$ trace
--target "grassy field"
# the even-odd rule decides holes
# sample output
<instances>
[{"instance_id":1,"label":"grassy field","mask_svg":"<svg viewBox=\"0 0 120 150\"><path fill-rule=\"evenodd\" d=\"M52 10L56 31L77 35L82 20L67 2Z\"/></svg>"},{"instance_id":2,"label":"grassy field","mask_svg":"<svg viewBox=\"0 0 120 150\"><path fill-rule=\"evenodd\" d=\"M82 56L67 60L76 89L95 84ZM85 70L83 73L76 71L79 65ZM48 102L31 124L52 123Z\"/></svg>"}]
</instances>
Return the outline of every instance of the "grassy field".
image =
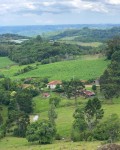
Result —
<instances>
[{"instance_id":1,"label":"grassy field","mask_svg":"<svg viewBox=\"0 0 120 150\"><path fill-rule=\"evenodd\" d=\"M0 57L0 69L6 67L7 68L15 63L13 62L7 57Z\"/></svg>"},{"instance_id":2,"label":"grassy field","mask_svg":"<svg viewBox=\"0 0 120 150\"><path fill-rule=\"evenodd\" d=\"M52 80L57 80L55 79L62 80L68 80L74 77L76 77L85 80L93 78L96 78L100 76L103 72L107 66L108 62L103 59L95 59L93 60L76 60L60 62L46 65L40 65L38 69L30 71L30 72L23 74L17 77L20 77L18 78L34 77L48 77Z\"/></svg>"},{"instance_id":3,"label":"grassy field","mask_svg":"<svg viewBox=\"0 0 120 150\"><path fill-rule=\"evenodd\" d=\"M94 79L99 77L103 72L107 66L109 62L104 60L104 58L86 57L83 59L81 56L80 58L76 60L66 61L54 63L49 64L45 65L39 65L37 69L31 71L17 76L14 76L14 73L19 72L17 71L21 69L26 66L13 66L7 69L1 69L0 71L7 77L15 78L16 79L20 78L35 77L42 77L40 78L48 77L50 81L51 80L68 80L74 77L80 78L82 80ZM34 63L33 65L35 65Z\"/></svg>"},{"instance_id":4,"label":"grassy field","mask_svg":"<svg viewBox=\"0 0 120 150\"><path fill-rule=\"evenodd\" d=\"M67 138L70 137L72 125L74 118L73 119L73 114L75 110L74 103L74 98L73 100L69 100L64 98L60 98L62 99L60 103L60 107L56 109L56 111L58 115L58 117L56 121L57 129L58 133L63 137ZM38 114L40 120L46 118L47 120L49 105L49 98L44 98L40 96L38 96L33 99L35 105L34 110L34 114ZM104 119L105 119L110 115L114 113L118 114L120 118L119 107L120 109L120 98L118 99L114 99L113 102L114 102L113 104L109 104L103 103L103 108L105 113L104 115ZM81 97L79 98L78 99L78 103L79 103L81 107L86 103L88 99L86 99L82 97Z\"/></svg>"}]
</instances>

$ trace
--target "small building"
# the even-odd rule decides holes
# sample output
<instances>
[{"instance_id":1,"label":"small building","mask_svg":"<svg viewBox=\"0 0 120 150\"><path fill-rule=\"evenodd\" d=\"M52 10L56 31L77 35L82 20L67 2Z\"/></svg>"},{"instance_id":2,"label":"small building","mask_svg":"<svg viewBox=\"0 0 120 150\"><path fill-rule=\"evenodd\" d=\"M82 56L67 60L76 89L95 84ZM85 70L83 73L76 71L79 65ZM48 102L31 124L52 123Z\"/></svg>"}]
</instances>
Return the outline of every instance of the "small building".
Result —
<instances>
[{"instance_id":1,"label":"small building","mask_svg":"<svg viewBox=\"0 0 120 150\"><path fill-rule=\"evenodd\" d=\"M46 98L50 97L50 94L48 93L43 93L43 97Z\"/></svg>"},{"instance_id":2,"label":"small building","mask_svg":"<svg viewBox=\"0 0 120 150\"><path fill-rule=\"evenodd\" d=\"M61 85L62 83L62 82L58 80L53 80L55 81L52 81L47 84L47 88L54 89L55 89L57 85Z\"/></svg>"},{"instance_id":3,"label":"small building","mask_svg":"<svg viewBox=\"0 0 120 150\"><path fill-rule=\"evenodd\" d=\"M36 114L33 118L33 122L37 121L39 118L38 114L37 116Z\"/></svg>"},{"instance_id":4,"label":"small building","mask_svg":"<svg viewBox=\"0 0 120 150\"><path fill-rule=\"evenodd\" d=\"M83 90L82 92L85 97L88 97L95 96L95 93L91 91L87 90Z\"/></svg>"}]
</instances>

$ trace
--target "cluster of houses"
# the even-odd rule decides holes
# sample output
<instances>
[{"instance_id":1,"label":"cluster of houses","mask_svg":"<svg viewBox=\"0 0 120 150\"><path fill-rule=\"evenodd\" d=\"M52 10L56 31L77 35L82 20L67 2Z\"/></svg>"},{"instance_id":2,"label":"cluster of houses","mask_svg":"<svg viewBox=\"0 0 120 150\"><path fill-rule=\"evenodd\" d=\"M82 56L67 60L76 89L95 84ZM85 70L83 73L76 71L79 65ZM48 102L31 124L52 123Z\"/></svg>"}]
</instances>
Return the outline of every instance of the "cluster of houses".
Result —
<instances>
[{"instance_id":1,"label":"cluster of houses","mask_svg":"<svg viewBox=\"0 0 120 150\"><path fill-rule=\"evenodd\" d=\"M58 80L53 80L55 81L52 81L47 84L47 88L52 89L50 90L54 90L58 84L59 85L62 86L62 82ZM95 93L94 92L89 90L83 89L80 93L80 95L87 97L95 96ZM45 98L50 97L50 94L48 93L43 93L43 97L47 97Z\"/></svg>"},{"instance_id":2,"label":"cluster of houses","mask_svg":"<svg viewBox=\"0 0 120 150\"><path fill-rule=\"evenodd\" d=\"M47 84L47 88L51 90L54 90L58 84L59 85L62 87L62 82L59 80L54 80L52 81ZM80 91L79 95L81 95L85 97L90 97L95 96L95 93L94 92L89 90L83 89L84 90ZM30 88L31 87L32 89L33 85L31 84L24 84L23 83L22 88L26 89L24 88ZM45 92L44 94L43 92L43 97L48 98L50 97L50 93ZM94 81L93 85L94 83L97 87L99 85L99 81L97 79L96 81ZM30 78L29 80L31 80ZM84 82L83 80L82 82Z\"/></svg>"}]
</instances>

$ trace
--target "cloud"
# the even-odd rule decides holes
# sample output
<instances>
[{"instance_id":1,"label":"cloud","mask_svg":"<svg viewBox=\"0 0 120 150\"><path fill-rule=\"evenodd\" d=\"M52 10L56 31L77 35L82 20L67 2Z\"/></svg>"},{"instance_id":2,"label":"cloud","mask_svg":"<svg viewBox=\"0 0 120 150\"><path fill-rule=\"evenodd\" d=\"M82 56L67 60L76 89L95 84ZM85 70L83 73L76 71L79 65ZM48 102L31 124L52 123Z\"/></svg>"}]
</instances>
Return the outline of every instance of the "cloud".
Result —
<instances>
[{"instance_id":1,"label":"cloud","mask_svg":"<svg viewBox=\"0 0 120 150\"><path fill-rule=\"evenodd\" d=\"M98 12L102 12L107 13L108 11L107 7L104 7L106 6L101 3L102 2L96 1L97 2L91 1L86 1L74 0L70 2L74 5L72 6L75 6L77 9L82 10L88 10Z\"/></svg>"},{"instance_id":2,"label":"cloud","mask_svg":"<svg viewBox=\"0 0 120 150\"><path fill-rule=\"evenodd\" d=\"M34 14L39 15L47 13L55 14L75 12L78 13L82 11L88 11L102 13L107 13L113 10L116 10L117 12L118 8L117 4L118 5L120 4L120 0L59 0L24 0L18 1L20 0L0 0L0 15L7 14L7 13L12 14L19 14L23 15L28 14ZM116 9L117 7L117 10Z\"/></svg>"},{"instance_id":3,"label":"cloud","mask_svg":"<svg viewBox=\"0 0 120 150\"><path fill-rule=\"evenodd\" d=\"M114 5L120 5L120 0L106 0L106 3Z\"/></svg>"}]
</instances>

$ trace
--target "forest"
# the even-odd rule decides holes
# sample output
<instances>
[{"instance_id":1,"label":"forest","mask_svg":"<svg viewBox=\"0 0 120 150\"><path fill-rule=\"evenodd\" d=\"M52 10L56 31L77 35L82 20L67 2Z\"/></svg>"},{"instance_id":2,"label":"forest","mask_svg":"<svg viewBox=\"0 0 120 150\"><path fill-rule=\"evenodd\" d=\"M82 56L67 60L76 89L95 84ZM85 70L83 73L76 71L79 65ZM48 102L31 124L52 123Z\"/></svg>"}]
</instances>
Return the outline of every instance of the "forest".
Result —
<instances>
[{"instance_id":1,"label":"forest","mask_svg":"<svg viewBox=\"0 0 120 150\"><path fill-rule=\"evenodd\" d=\"M74 42L75 41L88 42L105 42L109 39L113 38L115 36L119 36L120 34L120 27L115 27L108 29L109 28L105 29L99 29L95 28L97 29L93 28L93 29L86 27L85 27L81 29L72 29L66 30L54 36L51 36L48 38L53 39L59 39L59 40L63 38L69 37L73 37Z\"/></svg>"}]
</instances>

